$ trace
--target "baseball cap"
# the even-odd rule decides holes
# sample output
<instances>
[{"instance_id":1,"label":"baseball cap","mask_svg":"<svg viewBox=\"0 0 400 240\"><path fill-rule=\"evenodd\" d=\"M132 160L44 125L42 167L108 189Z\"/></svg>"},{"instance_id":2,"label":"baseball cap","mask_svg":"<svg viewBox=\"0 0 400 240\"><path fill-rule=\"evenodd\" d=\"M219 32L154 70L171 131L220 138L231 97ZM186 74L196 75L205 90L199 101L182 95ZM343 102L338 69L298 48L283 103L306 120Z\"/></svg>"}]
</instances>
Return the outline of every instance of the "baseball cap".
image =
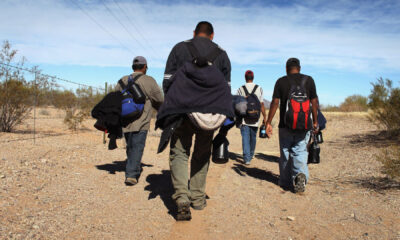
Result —
<instances>
[{"instance_id":1,"label":"baseball cap","mask_svg":"<svg viewBox=\"0 0 400 240\"><path fill-rule=\"evenodd\" d=\"M142 56L138 56L134 58L133 61L133 65L144 64L148 65L147 64L147 63L146 59Z\"/></svg>"},{"instance_id":2,"label":"baseball cap","mask_svg":"<svg viewBox=\"0 0 400 240\"><path fill-rule=\"evenodd\" d=\"M293 67L300 67L300 63L299 59L295 58L289 58L286 63L286 67L288 68Z\"/></svg>"},{"instance_id":3,"label":"baseball cap","mask_svg":"<svg viewBox=\"0 0 400 240\"><path fill-rule=\"evenodd\" d=\"M253 79L254 78L254 74L251 70L247 70L245 73L245 78L248 79Z\"/></svg>"}]
</instances>

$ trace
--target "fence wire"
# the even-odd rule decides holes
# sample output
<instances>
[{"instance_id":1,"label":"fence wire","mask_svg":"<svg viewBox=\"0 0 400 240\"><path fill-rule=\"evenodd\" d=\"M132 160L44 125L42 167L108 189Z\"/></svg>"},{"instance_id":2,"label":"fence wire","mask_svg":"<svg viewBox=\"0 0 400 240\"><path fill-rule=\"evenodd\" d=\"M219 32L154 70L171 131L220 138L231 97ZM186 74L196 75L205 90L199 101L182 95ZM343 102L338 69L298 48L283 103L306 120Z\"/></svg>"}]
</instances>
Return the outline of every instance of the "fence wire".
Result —
<instances>
[{"instance_id":1,"label":"fence wire","mask_svg":"<svg viewBox=\"0 0 400 240\"><path fill-rule=\"evenodd\" d=\"M105 88L98 87L74 81L43 73L35 68L31 69L19 66L12 65L8 63L0 62L0 65L4 68L14 69L20 71L23 78L32 88L34 92L30 99L30 104L31 109L27 114L21 126L26 125L25 131L20 127L12 133L20 134L24 134L25 137L0 141L0 143L4 143L31 140L36 144L36 139L61 136L66 133L49 132L53 130L49 125L48 131L47 129L37 132L37 125L40 121L51 120L59 120L63 122L65 117L60 114L60 109L56 108L57 96L53 95L58 92L63 92L67 91L77 96L79 90L86 90L92 95L94 93L104 95L107 93L107 83L105 84ZM46 96L42 96L38 85L42 84L43 82L48 85L39 87L46 87ZM75 93L72 91L70 86L66 86L66 84L71 84L77 86ZM7 92L8 80L6 77L4 84L5 90ZM48 111L57 112L57 116L50 116L53 114ZM105 137L103 134L103 142L105 142ZM44 100L47 104L42 104ZM0 136L5 135L2 132ZM29 138L25 135L31 135ZM39 124L43 127L43 123Z\"/></svg>"}]
</instances>

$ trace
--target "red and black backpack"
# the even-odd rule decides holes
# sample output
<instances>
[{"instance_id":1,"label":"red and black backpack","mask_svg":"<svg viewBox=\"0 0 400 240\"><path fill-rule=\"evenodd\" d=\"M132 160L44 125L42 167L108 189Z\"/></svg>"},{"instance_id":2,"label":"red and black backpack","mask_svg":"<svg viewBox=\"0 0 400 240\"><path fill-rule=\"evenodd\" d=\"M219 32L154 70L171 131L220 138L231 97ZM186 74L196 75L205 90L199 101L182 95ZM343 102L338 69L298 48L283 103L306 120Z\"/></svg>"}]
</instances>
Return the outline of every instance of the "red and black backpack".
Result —
<instances>
[{"instance_id":1,"label":"red and black backpack","mask_svg":"<svg viewBox=\"0 0 400 240\"><path fill-rule=\"evenodd\" d=\"M304 76L299 84L295 80L290 88L289 95L287 100L287 104L284 121L287 128L294 130L311 130L312 126L310 100L305 86L308 78L308 76Z\"/></svg>"}]
</instances>

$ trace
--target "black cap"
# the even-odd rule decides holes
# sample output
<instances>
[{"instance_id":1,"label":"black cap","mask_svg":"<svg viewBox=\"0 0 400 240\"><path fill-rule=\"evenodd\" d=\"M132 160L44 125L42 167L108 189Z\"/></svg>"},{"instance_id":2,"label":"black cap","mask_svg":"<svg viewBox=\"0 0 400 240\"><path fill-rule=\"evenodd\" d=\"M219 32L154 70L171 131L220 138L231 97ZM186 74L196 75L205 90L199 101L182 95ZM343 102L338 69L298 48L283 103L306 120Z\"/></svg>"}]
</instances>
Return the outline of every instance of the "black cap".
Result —
<instances>
[{"instance_id":1,"label":"black cap","mask_svg":"<svg viewBox=\"0 0 400 240\"><path fill-rule=\"evenodd\" d=\"M301 68L300 67L300 63L299 59L295 58L289 58L286 63L286 68L297 67Z\"/></svg>"}]
</instances>

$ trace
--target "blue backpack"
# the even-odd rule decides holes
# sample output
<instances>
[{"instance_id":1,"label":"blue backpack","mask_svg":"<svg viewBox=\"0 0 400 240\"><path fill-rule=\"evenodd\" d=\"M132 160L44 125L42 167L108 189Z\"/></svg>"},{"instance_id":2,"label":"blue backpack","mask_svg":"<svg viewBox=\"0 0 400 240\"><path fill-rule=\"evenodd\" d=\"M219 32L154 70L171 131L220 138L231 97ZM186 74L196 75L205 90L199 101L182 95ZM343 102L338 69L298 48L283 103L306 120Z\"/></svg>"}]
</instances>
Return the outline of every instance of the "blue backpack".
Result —
<instances>
[{"instance_id":1,"label":"blue backpack","mask_svg":"<svg viewBox=\"0 0 400 240\"><path fill-rule=\"evenodd\" d=\"M135 83L138 78L142 76L142 73L134 78L130 75L128 80L128 84L126 86L123 82L122 79L118 81L122 89L121 92L123 96L122 104L122 108L121 115L123 122L128 123L132 122L136 120L140 117L143 112L146 97L140 87Z\"/></svg>"}]
</instances>

